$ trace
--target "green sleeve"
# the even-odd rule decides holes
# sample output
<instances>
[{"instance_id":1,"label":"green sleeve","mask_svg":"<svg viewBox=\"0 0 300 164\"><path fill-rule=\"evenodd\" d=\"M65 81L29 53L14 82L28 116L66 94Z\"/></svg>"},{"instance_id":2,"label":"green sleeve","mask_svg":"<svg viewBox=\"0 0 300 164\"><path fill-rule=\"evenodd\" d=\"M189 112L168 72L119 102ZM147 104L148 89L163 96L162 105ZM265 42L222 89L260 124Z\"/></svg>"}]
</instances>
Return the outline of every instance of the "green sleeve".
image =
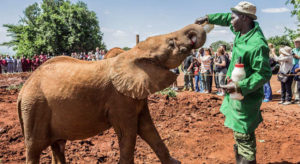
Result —
<instances>
[{"instance_id":1,"label":"green sleeve","mask_svg":"<svg viewBox=\"0 0 300 164\"><path fill-rule=\"evenodd\" d=\"M215 14L211 14L207 15L208 17L208 22L211 24L219 25L224 26L230 26L231 24L231 13L217 13Z\"/></svg>"},{"instance_id":2,"label":"green sleeve","mask_svg":"<svg viewBox=\"0 0 300 164\"><path fill-rule=\"evenodd\" d=\"M230 30L236 35L239 33L235 32L231 23L231 15L233 14L229 13L217 13L215 14L211 14L207 15L208 17L208 21L211 25L212 24L223 26L230 26Z\"/></svg>"},{"instance_id":3,"label":"green sleeve","mask_svg":"<svg viewBox=\"0 0 300 164\"><path fill-rule=\"evenodd\" d=\"M246 95L251 93L262 87L265 83L269 81L272 75L270 66L269 61L269 48L266 46L261 46L254 50L254 51L250 58L251 62L251 69L255 71L247 78L239 82L238 83L239 87L241 90L243 95L246 96Z\"/></svg>"}]
</instances>

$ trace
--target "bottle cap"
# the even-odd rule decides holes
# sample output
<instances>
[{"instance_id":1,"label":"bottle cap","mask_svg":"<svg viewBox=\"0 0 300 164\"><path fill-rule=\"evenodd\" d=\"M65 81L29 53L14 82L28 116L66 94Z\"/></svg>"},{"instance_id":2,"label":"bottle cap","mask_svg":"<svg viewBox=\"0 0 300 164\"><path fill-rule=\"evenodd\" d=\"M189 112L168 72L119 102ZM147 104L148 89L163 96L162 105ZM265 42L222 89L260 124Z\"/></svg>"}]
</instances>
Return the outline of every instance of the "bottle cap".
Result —
<instances>
[{"instance_id":1,"label":"bottle cap","mask_svg":"<svg viewBox=\"0 0 300 164\"><path fill-rule=\"evenodd\" d=\"M244 67L244 64L235 64L235 67L242 68Z\"/></svg>"}]
</instances>

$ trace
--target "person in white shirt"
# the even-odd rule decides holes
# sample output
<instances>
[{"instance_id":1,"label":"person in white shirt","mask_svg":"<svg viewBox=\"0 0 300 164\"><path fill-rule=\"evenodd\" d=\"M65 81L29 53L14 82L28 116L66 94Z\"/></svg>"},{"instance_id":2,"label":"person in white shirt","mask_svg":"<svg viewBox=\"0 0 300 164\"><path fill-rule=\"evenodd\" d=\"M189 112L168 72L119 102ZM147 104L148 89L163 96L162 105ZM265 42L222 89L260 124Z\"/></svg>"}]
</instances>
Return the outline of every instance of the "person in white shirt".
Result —
<instances>
[{"instance_id":1,"label":"person in white shirt","mask_svg":"<svg viewBox=\"0 0 300 164\"><path fill-rule=\"evenodd\" d=\"M280 64L280 68L279 73L281 74L288 75L292 69L293 67L293 63L292 48L287 46L284 47L279 49L280 56L279 57L275 55L274 58L276 62L277 60ZM288 77L284 80L281 80L281 102L280 100L279 104L287 105L291 104L292 94L291 85L292 87L293 77L291 76L286 76Z\"/></svg>"},{"instance_id":2,"label":"person in white shirt","mask_svg":"<svg viewBox=\"0 0 300 164\"><path fill-rule=\"evenodd\" d=\"M205 49L204 52L204 56L199 56L198 60L201 64L201 74L203 82L204 89L204 93L211 93L212 85L211 87L212 78L212 74L211 65L212 59L211 54L209 50L210 49Z\"/></svg>"}]
</instances>

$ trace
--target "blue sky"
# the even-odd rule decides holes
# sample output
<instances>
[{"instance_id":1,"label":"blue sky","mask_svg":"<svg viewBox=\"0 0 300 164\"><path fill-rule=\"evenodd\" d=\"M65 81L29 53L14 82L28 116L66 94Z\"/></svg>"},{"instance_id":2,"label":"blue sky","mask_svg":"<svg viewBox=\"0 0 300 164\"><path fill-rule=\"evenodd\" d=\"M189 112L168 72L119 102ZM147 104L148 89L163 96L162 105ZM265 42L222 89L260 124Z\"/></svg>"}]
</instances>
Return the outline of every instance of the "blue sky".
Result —
<instances>
[{"instance_id":1,"label":"blue sky","mask_svg":"<svg viewBox=\"0 0 300 164\"><path fill-rule=\"evenodd\" d=\"M212 13L230 12L230 8L235 6L240 1L234 0L146 0L92 0L81 0L88 5L89 10L96 12L99 22L101 30L104 34L104 41L108 49L115 47L133 47L135 44L135 35L140 34L140 40L143 40L150 36L172 32L177 30L189 24L193 23L196 18ZM286 0L248 0L257 6L257 11L258 21L264 33L267 38L277 35L282 35L284 32L284 26L295 30L297 27L297 19L290 15L291 6L285 6ZM16 24L23 15L23 12L27 6L36 2L41 2L41 0L1 0L0 11L0 43L11 40L6 35L6 28L3 27L3 24ZM223 40L229 42L233 41L234 36L227 27L217 27L213 31L208 34L207 43L203 46L209 46L213 41ZM0 47L0 53L5 53L14 54L12 50L6 47ZM70 0L73 2L77 2L77 0Z\"/></svg>"}]
</instances>

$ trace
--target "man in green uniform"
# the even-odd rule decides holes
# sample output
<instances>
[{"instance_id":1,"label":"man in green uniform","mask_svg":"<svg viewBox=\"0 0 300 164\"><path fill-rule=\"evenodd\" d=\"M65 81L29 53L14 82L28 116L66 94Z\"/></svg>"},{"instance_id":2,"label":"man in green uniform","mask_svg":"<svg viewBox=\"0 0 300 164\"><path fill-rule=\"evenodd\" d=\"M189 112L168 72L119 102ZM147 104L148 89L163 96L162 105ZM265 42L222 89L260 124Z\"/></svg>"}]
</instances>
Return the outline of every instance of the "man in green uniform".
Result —
<instances>
[{"instance_id":1,"label":"man in green uniform","mask_svg":"<svg viewBox=\"0 0 300 164\"><path fill-rule=\"evenodd\" d=\"M233 130L234 138L236 143L234 147L237 163L245 164L248 163L256 163L256 147L255 130L262 121L262 117L260 109L264 93L263 92L263 85L271 79L271 71L269 63L269 50L267 42L259 25L255 20L257 19L256 15L256 6L246 1L240 3L232 9L232 13L224 13L210 14L204 17L198 18L195 23L200 24L207 22L210 24L214 24L224 26L229 26L231 30L235 35L232 54L232 59L226 76L230 79L234 66L240 56L246 73L246 78L240 81L235 83L227 81L229 83L223 87L227 93L223 101L220 111L226 116L225 125ZM244 99L240 101L231 99L228 93L232 93L233 92L240 92L244 97Z\"/></svg>"}]
</instances>

